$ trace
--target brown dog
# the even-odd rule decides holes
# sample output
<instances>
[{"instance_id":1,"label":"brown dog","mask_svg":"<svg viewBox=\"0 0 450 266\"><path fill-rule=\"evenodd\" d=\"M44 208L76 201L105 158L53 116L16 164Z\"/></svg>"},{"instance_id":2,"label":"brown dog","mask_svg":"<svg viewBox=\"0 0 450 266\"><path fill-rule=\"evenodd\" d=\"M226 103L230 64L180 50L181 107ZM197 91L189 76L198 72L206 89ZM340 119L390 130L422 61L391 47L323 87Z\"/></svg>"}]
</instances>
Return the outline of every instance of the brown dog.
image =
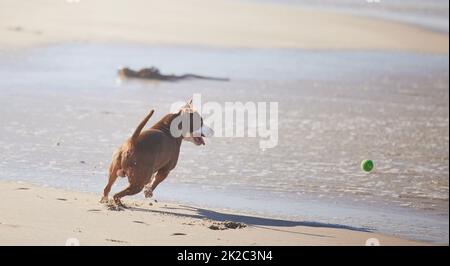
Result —
<instances>
[{"instance_id":1,"label":"brown dog","mask_svg":"<svg viewBox=\"0 0 450 266\"><path fill-rule=\"evenodd\" d=\"M145 197L151 197L154 190L168 175L171 170L174 169L177 163L182 140L186 140L192 142L197 145L205 145L203 137L214 135L212 129L204 125L201 116L193 109L191 100L176 113L171 113L166 115L158 122L149 129L141 132L144 127L154 112L153 110L142 120L130 138L115 151L109 169L109 180L105 188L101 202L108 202L108 195L114 183L118 176L124 177L128 177L129 185L127 188L114 195L113 198L116 204L122 205L120 199L125 196L137 194L145 188Z\"/></svg>"}]
</instances>

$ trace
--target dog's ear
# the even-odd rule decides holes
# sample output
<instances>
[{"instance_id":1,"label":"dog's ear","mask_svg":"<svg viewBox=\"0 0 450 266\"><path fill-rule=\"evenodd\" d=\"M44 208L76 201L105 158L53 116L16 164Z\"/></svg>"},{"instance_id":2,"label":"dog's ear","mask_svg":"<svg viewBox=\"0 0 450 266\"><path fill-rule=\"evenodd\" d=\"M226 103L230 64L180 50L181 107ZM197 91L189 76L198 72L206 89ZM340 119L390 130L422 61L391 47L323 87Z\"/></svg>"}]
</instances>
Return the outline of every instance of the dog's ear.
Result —
<instances>
[{"instance_id":1,"label":"dog's ear","mask_svg":"<svg viewBox=\"0 0 450 266\"><path fill-rule=\"evenodd\" d=\"M186 102L183 106L180 107L180 110L184 110L184 111L188 110L192 110L193 108L192 104L193 102L192 97L190 100Z\"/></svg>"}]
</instances>

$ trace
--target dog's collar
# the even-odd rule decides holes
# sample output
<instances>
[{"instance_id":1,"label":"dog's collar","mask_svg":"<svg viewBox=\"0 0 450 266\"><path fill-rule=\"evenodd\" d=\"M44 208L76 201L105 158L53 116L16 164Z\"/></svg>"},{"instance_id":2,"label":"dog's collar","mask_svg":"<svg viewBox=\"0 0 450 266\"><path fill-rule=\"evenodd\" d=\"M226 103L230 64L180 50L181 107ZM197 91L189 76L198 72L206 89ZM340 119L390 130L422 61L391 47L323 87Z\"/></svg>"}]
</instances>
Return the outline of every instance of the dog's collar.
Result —
<instances>
[{"instance_id":1,"label":"dog's collar","mask_svg":"<svg viewBox=\"0 0 450 266\"><path fill-rule=\"evenodd\" d=\"M153 127L153 129L158 130L164 133L172 138L181 140L182 138L182 136L181 136L177 138L173 137L170 131L170 129L164 126L160 126L156 125L158 126Z\"/></svg>"}]
</instances>

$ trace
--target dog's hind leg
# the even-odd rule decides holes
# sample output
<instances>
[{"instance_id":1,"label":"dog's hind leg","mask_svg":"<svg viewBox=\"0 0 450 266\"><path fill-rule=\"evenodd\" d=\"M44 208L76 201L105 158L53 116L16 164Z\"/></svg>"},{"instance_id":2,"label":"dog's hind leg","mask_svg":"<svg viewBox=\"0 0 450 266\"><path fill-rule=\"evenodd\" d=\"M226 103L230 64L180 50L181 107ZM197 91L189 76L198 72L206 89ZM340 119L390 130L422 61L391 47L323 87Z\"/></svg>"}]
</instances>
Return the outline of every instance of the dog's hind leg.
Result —
<instances>
[{"instance_id":1,"label":"dog's hind leg","mask_svg":"<svg viewBox=\"0 0 450 266\"><path fill-rule=\"evenodd\" d=\"M149 176L151 172L152 174L152 167L148 167L150 168L131 168L126 170L129 183L129 186L125 189L119 192L113 196L114 201L117 205L122 206L123 206L120 200L122 197L134 195L142 191L143 188L148 178L146 177Z\"/></svg>"},{"instance_id":2,"label":"dog's hind leg","mask_svg":"<svg viewBox=\"0 0 450 266\"><path fill-rule=\"evenodd\" d=\"M100 202L103 203L108 203L108 196L111 189L118 176L118 173L121 167L120 162L120 156L117 156L116 153L113 158L113 160L109 168L109 177L108 182L104 189L102 198L101 198Z\"/></svg>"},{"instance_id":3,"label":"dog's hind leg","mask_svg":"<svg viewBox=\"0 0 450 266\"><path fill-rule=\"evenodd\" d=\"M103 193L103 195L100 201L102 203L108 203L108 197L109 193L111 190L112 186L116 180L118 176L116 173L110 173L107 185L105 187Z\"/></svg>"},{"instance_id":4,"label":"dog's hind leg","mask_svg":"<svg viewBox=\"0 0 450 266\"><path fill-rule=\"evenodd\" d=\"M124 207L120 199L125 196L135 195L136 194L143 190L144 185L142 184L130 184L127 188L119 192L113 196L114 200L115 203L119 206L120 206Z\"/></svg>"}]
</instances>

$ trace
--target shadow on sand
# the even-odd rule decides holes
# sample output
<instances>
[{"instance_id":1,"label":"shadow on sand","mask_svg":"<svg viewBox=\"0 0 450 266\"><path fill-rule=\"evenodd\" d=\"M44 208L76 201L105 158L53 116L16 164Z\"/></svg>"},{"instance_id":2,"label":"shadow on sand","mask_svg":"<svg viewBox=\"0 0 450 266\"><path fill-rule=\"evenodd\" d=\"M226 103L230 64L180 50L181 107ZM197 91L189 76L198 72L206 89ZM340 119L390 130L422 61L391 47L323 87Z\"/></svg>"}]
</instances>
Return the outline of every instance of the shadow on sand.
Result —
<instances>
[{"instance_id":1,"label":"shadow on sand","mask_svg":"<svg viewBox=\"0 0 450 266\"><path fill-rule=\"evenodd\" d=\"M345 225L307 221L292 221L279 219L258 217L246 215L222 213L220 212L194 207L188 206L181 206L181 208L171 207L160 207L168 211L147 209L134 207L128 209L132 211L139 211L163 214L198 219L207 219L220 222L225 221L229 221L245 223L249 226L267 229L270 230L280 231L299 234L316 236L321 237L332 237L330 236L311 234L287 230L287 228L299 226L312 227L317 227L339 229L343 229L362 232L372 232L372 229L363 227L354 227ZM286 227L286 229L280 229L270 227ZM193 213L184 213L187 211L191 212Z\"/></svg>"}]
</instances>

